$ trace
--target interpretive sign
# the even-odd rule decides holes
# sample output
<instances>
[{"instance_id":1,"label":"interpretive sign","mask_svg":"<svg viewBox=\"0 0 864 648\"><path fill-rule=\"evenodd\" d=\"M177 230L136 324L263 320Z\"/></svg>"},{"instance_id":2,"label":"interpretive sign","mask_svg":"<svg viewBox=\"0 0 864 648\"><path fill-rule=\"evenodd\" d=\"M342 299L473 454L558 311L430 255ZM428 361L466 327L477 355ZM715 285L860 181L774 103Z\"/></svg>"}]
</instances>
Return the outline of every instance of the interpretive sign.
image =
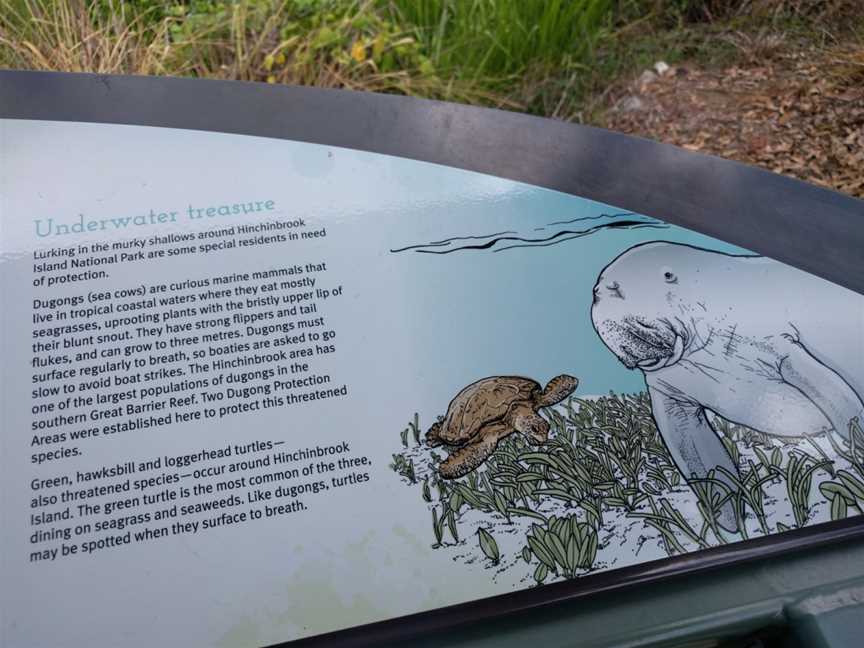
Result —
<instances>
[{"instance_id":1,"label":"interpretive sign","mask_svg":"<svg viewBox=\"0 0 864 648\"><path fill-rule=\"evenodd\" d=\"M857 279L837 280L851 256L793 265L791 256L772 255L770 220L760 237L717 221L699 228L700 201L692 199L692 223L657 208L657 191L645 185L609 199L619 178L592 178L582 195L519 181L454 156L452 166L409 150L335 142L310 131L292 139L272 131L287 117L272 108L289 97L245 85L6 73L0 77L0 248L2 255L2 617L4 646L261 646L351 629L418 614L399 633L448 622L422 613L454 605L469 619L472 602L502 595L499 612L541 602L554 585L557 598L628 583L643 565L676 567L682 555L727 560L773 551L770 537L802 546L859 532L864 495L864 302ZM173 122L123 116L123 104L170 101L178 87L185 93L245 93L250 127L192 115ZM862 203L777 177L799 200L791 224L812 196L826 241L843 237ZM361 112L354 127L375 135L386 110L420 110L407 100L374 96L378 112ZM415 122L418 141L448 141L448 121ZM312 91L323 131L342 117L326 112L329 94ZM751 220L780 209L755 192ZM726 164L676 151L695 166ZM472 110L465 119L495 120L501 113ZM723 195L691 184L678 191ZM534 128L574 128L533 119Z\"/></svg>"}]
</instances>

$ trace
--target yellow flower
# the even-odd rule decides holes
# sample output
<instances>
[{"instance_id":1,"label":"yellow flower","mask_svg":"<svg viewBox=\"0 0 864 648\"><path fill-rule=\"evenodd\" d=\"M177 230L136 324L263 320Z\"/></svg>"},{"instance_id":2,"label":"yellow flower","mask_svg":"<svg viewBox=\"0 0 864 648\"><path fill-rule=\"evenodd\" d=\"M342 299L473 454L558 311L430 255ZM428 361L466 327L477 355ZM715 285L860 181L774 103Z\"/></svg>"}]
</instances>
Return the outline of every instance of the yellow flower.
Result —
<instances>
[{"instance_id":1,"label":"yellow flower","mask_svg":"<svg viewBox=\"0 0 864 648\"><path fill-rule=\"evenodd\" d=\"M351 49L351 56L356 62L361 63L366 60L366 48L362 41L356 41L353 45Z\"/></svg>"}]
</instances>

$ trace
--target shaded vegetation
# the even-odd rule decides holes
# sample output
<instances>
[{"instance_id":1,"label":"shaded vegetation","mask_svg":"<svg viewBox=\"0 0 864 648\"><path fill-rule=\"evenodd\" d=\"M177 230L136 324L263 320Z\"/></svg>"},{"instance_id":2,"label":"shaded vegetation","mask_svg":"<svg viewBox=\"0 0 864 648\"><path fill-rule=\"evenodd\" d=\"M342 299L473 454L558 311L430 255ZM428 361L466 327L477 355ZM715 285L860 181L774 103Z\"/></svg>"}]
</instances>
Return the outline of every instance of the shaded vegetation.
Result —
<instances>
[{"instance_id":1,"label":"shaded vegetation","mask_svg":"<svg viewBox=\"0 0 864 648\"><path fill-rule=\"evenodd\" d=\"M517 110L553 118L595 124L758 165L864 197L864 179L860 178L862 140L857 136L864 113L864 73L864 15L857 0L181 0L0 0L0 67L102 73L189 76L376 91ZM646 112L615 112L621 100L640 107L645 101L630 99L633 81L660 60L672 65L673 76L660 87L670 101L649 99ZM798 101L816 78L823 102ZM742 88L740 70L746 69L756 89ZM782 101L772 102L777 92L764 78L785 88ZM718 96L711 84L728 99L723 106L702 97ZM676 78L686 68L706 75ZM730 74L739 81L731 91L725 81ZM734 125L748 124L748 132L739 134ZM675 102L679 93L693 101Z\"/></svg>"},{"instance_id":2,"label":"shaded vegetation","mask_svg":"<svg viewBox=\"0 0 864 648\"><path fill-rule=\"evenodd\" d=\"M851 1L784 0L549 0L534 2L507 0L191 0L170 3L154 0L0 0L0 63L3 67L113 73L183 75L363 89L469 102L521 110L568 119L584 120L592 98L614 79L664 58L671 62L688 56L722 60L736 49L717 35L721 32L759 33L759 29L797 24L812 35L828 33L825 25L849 27L848 15L858 16Z\"/></svg>"}]
</instances>

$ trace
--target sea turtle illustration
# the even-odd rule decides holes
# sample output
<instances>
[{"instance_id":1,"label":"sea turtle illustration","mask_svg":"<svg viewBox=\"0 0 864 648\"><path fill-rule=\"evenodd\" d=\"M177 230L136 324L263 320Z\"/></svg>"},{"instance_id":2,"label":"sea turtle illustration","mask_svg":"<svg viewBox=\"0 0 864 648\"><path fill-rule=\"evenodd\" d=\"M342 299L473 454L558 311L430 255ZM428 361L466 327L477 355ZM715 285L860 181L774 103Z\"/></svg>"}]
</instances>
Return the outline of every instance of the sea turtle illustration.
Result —
<instances>
[{"instance_id":1,"label":"sea turtle illustration","mask_svg":"<svg viewBox=\"0 0 864 648\"><path fill-rule=\"evenodd\" d=\"M426 443L430 448L442 445L451 449L450 456L439 465L439 474L446 479L454 479L465 475L478 467L492 454L500 440L517 431L539 445L548 439L549 423L538 413L541 408L556 404L571 394L578 385L578 379L568 375L561 375L550 380L544 390L535 380L516 376L494 376L479 380L462 389L450 403L446 415L431 426L426 435Z\"/></svg>"}]
</instances>

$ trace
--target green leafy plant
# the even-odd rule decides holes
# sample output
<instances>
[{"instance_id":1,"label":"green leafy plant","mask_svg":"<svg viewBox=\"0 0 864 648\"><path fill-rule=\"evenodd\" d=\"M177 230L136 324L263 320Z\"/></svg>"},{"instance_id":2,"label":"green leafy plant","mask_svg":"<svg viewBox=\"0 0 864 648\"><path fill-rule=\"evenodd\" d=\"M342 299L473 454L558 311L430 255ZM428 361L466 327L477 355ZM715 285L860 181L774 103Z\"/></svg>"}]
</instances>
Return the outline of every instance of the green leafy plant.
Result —
<instances>
[{"instance_id":1,"label":"green leafy plant","mask_svg":"<svg viewBox=\"0 0 864 648\"><path fill-rule=\"evenodd\" d=\"M393 462L390 465L393 470L402 476L407 478L412 483L416 483L417 481L415 466L412 458L406 459L404 455L400 454L396 454L392 455Z\"/></svg>"},{"instance_id":2,"label":"green leafy plant","mask_svg":"<svg viewBox=\"0 0 864 648\"><path fill-rule=\"evenodd\" d=\"M432 523L435 540L435 547L441 546L443 542L443 526L444 520L443 516L439 518L437 507L432 507Z\"/></svg>"},{"instance_id":3,"label":"green leafy plant","mask_svg":"<svg viewBox=\"0 0 864 648\"><path fill-rule=\"evenodd\" d=\"M653 499L649 500L650 513L628 513L628 517L645 519L646 523L658 530L661 534L669 555L686 553L686 550L679 540L679 534L695 544L700 548L709 548L710 546L704 536L707 525L702 533L697 533L680 512L673 507L666 498L659 498L659 508Z\"/></svg>"},{"instance_id":4,"label":"green leafy plant","mask_svg":"<svg viewBox=\"0 0 864 648\"><path fill-rule=\"evenodd\" d=\"M419 418L419 414L415 412L413 420L409 424L409 429L410 429L414 439L415 445L419 445L421 432Z\"/></svg>"},{"instance_id":5,"label":"green leafy plant","mask_svg":"<svg viewBox=\"0 0 864 648\"><path fill-rule=\"evenodd\" d=\"M809 500L813 473L817 470L825 467L828 462L822 461L817 461L807 454L794 452L789 455L788 463L781 469L785 478L788 497L791 504L796 525L800 528L807 524L810 514L810 505Z\"/></svg>"},{"instance_id":6,"label":"green leafy plant","mask_svg":"<svg viewBox=\"0 0 864 648\"><path fill-rule=\"evenodd\" d=\"M486 523L489 519L525 534L513 558L532 567L535 582L546 583L551 578L572 578L596 569L602 528L612 520L640 520L652 530L669 556L723 544L733 538L720 524L721 513L731 504L742 538L772 533L766 502L766 489L785 490L797 526L805 525L812 516L811 489L817 471L833 469L823 452L815 457L796 448L783 448L761 433L717 419L713 422L740 470L734 473L719 467L705 478L684 483L652 419L649 397L644 393L631 395L612 394L593 400L569 399L558 408L545 411L551 430L548 442L540 446L530 444L522 435L514 434L501 441L493 454L481 468L458 480L442 480L437 475L438 454L423 468L432 472L422 482L423 499L432 507L436 547L445 546L446 529L458 544L460 526L479 523L477 535L483 555L496 565L504 558ZM821 482L820 491L831 503L831 514L837 519L864 508L864 435L855 427L848 447L841 448L852 468L834 471L834 480ZM697 516L687 515L674 503L681 493L695 500ZM773 523L778 532L790 528L782 523ZM405 458L404 471L412 464ZM439 493L433 498L433 484Z\"/></svg>"},{"instance_id":7,"label":"green leafy plant","mask_svg":"<svg viewBox=\"0 0 864 648\"><path fill-rule=\"evenodd\" d=\"M493 565L497 565L500 560L500 555L498 546L493 536L487 531L481 527L477 529L479 545L484 555L491 560Z\"/></svg>"},{"instance_id":8,"label":"green leafy plant","mask_svg":"<svg viewBox=\"0 0 864 648\"><path fill-rule=\"evenodd\" d=\"M829 440L835 452L849 463L857 475L845 470L832 471L832 475L836 480L821 483L819 487L821 492L830 503L832 520L844 519L848 514L848 509L852 506L860 515L864 510L862 506L864 502L864 433L858 420L852 419L849 425L849 438L846 448L829 436Z\"/></svg>"},{"instance_id":9,"label":"green leafy plant","mask_svg":"<svg viewBox=\"0 0 864 648\"><path fill-rule=\"evenodd\" d=\"M532 525L532 530L527 536L528 548L537 557L541 564L554 573L559 573L568 578L574 577L579 570L590 570L597 556L598 544L597 530L590 524L579 521L576 516L561 518L552 515L544 526L536 524Z\"/></svg>"}]
</instances>

